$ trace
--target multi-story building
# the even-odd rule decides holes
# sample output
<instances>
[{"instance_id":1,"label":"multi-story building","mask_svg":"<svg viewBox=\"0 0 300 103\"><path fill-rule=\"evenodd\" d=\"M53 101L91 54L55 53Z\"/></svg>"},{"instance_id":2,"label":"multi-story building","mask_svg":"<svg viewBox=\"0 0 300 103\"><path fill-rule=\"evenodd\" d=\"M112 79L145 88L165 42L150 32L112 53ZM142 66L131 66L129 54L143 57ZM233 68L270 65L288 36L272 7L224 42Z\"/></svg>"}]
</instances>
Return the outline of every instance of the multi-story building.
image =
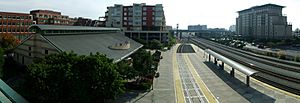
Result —
<instances>
[{"instance_id":1,"label":"multi-story building","mask_svg":"<svg viewBox=\"0 0 300 103\"><path fill-rule=\"evenodd\" d=\"M244 37L250 37L256 39L278 39L291 38L292 36L292 25L287 23L287 17L283 15L282 14L282 9L285 7L283 6L272 4L266 4L264 5L251 7L251 8L239 11L238 12L239 16L236 19L236 26L237 34L241 35Z\"/></svg>"},{"instance_id":2,"label":"multi-story building","mask_svg":"<svg viewBox=\"0 0 300 103\"><path fill-rule=\"evenodd\" d=\"M32 33L30 32L29 32L27 28L31 25L33 24L32 16L30 14L22 13L4 12L0 12L0 35L5 33L14 34L17 38L21 40L26 37L29 36L27 35Z\"/></svg>"},{"instance_id":3,"label":"multi-story building","mask_svg":"<svg viewBox=\"0 0 300 103\"><path fill-rule=\"evenodd\" d=\"M30 10L30 14L33 16L33 20L36 21L36 24L42 24L59 25L73 25L74 21L71 17L70 19L69 16L63 15L61 15L61 12L59 12L48 10L32 10L31 12Z\"/></svg>"},{"instance_id":4,"label":"multi-story building","mask_svg":"<svg viewBox=\"0 0 300 103\"><path fill-rule=\"evenodd\" d=\"M80 17L76 18L74 18L74 24L72 25L77 26L85 26L98 27L102 27L101 22L100 20L94 20L86 18Z\"/></svg>"},{"instance_id":5,"label":"multi-story building","mask_svg":"<svg viewBox=\"0 0 300 103\"><path fill-rule=\"evenodd\" d=\"M299 38L300 36L300 30L298 28L293 32L294 34L293 33L294 36L295 37Z\"/></svg>"},{"instance_id":6,"label":"multi-story building","mask_svg":"<svg viewBox=\"0 0 300 103\"><path fill-rule=\"evenodd\" d=\"M203 25L197 24L199 25L188 25L188 30L207 30L207 25Z\"/></svg>"},{"instance_id":7,"label":"multi-story building","mask_svg":"<svg viewBox=\"0 0 300 103\"><path fill-rule=\"evenodd\" d=\"M140 3L142 4L134 4L131 6L127 6L119 5L117 4L111 7L107 7L107 12L105 13L106 21L106 27L115 27L122 28L124 31L126 36L133 38L142 39L146 40L146 41L154 39L160 40L164 43L167 39L167 35L168 31L166 31L166 23L162 4L151 5L147 5L144 3Z\"/></svg>"},{"instance_id":8,"label":"multi-story building","mask_svg":"<svg viewBox=\"0 0 300 103\"><path fill-rule=\"evenodd\" d=\"M232 25L229 27L229 31L234 32L236 32L236 25Z\"/></svg>"}]
</instances>

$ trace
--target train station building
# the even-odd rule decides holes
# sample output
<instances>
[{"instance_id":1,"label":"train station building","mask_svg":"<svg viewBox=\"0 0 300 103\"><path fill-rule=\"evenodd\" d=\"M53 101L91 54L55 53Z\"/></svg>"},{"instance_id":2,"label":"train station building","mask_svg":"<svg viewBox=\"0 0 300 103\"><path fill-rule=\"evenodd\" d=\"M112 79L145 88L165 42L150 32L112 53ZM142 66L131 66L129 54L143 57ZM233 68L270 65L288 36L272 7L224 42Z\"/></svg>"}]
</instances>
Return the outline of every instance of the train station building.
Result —
<instances>
[{"instance_id":1,"label":"train station building","mask_svg":"<svg viewBox=\"0 0 300 103\"><path fill-rule=\"evenodd\" d=\"M42 58L50 54L64 52L69 52L73 51L75 53L79 55L88 55L91 53L95 54L97 52L104 54L109 58L113 59L113 62L118 62L124 59L128 56L136 51L144 45L138 43L131 39L123 35L123 34L119 28L110 28L94 27L72 26L45 25L31 25L30 30L36 32L30 36L14 49L14 59L18 62L22 64L27 65L32 63L34 58Z\"/></svg>"}]
</instances>

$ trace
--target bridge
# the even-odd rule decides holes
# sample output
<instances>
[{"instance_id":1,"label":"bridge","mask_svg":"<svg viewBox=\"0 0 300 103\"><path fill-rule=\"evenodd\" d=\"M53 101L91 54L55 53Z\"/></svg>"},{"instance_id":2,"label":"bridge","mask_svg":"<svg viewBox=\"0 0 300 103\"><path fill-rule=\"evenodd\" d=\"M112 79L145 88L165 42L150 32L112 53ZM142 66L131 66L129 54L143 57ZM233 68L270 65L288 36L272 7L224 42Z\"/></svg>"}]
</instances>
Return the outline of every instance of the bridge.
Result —
<instances>
[{"instance_id":1,"label":"bridge","mask_svg":"<svg viewBox=\"0 0 300 103\"><path fill-rule=\"evenodd\" d=\"M200 37L218 37L222 35L228 35L233 33L231 32L226 30L220 29L216 29L200 30L187 30L181 29L179 30L171 30L170 32L176 36L176 37L181 39L183 35L183 34L190 35L194 35Z\"/></svg>"}]
</instances>

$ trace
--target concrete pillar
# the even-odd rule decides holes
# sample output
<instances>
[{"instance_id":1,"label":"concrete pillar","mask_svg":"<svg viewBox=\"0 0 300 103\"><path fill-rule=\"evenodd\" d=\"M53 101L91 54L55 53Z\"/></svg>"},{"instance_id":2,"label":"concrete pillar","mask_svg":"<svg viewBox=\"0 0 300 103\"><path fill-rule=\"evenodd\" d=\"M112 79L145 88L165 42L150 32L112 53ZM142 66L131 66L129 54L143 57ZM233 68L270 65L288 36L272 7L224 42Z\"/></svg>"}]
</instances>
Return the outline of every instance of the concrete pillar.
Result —
<instances>
[{"instance_id":1,"label":"concrete pillar","mask_svg":"<svg viewBox=\"0 0 300 103\"><path fill-rule=\"evenodd\" d=\"M250 76L246 76L246 85L249 86L250 80Z\"/></svg>"},{"instance_id":2,"label":"concrete pillar","mask_svg":"<svg viewBox=\"0 0 300 103\"><path fill-rule=\"evenodd\" d=\"M163 34L159 33L159 39L161 43L162 41L162 35Z\"/></svg>"},{"instance_id":3,"label":"concrete pillar","mask_svg":"<svg viewBox=\"0 0 300 103\"><path fill-rule=\"evenodd\" d=\"M217 59L218 58L214 57L214 64L218 65L217 64Z\"/></svg>"},{"instance_id":4,"label":"concrete pillar","mask_svg":"<svg viewBox=\"0 0 300 103\"><path fill-rule=\"evenodd\" d=\"M231 71L230 70L230 74L233 78L234 76L235 69L233 67Z\"/></svg>"},{"instance_id":5,"label":"concrete pillar","mask_svg":"<svg viewBox=\"0 0 300 103\"><path fill-rule=\"evenodd\" d=\"M224 62L222 62L221 67L222 71L223 70L225 69Z\"/></svg>"},{"instance_id":6,"label":"concrete pillar","mask_svg":"<svg viewBox=\"0 0 300 103\"><path fill-rule=\"evenodd\" d=\"M139 32L138 35L138 39L141 39L140 34Z\"/></svg>"},{"instance_id":7,"label":"concrete pillar","mask_svg":"<svg viewBox=\"0 0 300 103\"><path fill-rule=\"evenodd\" d=\"M149 37L147 36L149 36L147 31L146 36L146 41L149 42L148 39L149 41Z\"/></svg>"}]
</instances>

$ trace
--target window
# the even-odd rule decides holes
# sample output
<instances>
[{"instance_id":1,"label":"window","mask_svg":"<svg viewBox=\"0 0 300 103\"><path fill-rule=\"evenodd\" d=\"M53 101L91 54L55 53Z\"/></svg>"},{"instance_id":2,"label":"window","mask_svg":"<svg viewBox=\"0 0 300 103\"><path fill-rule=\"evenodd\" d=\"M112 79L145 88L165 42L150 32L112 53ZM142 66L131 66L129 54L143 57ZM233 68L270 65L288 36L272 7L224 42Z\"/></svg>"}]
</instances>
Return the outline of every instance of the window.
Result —
<instances>
[{"instance_id":1,"label":"window","mask_svg":"<svg viewBox=\"0 0 300 103\"><path fill-rule=\"evenodd\" d=\"M124 16L127 16L127 13L125 11Z\"/></svg>"},{"instance_id":2,"label":"window","mask_svg":"<svg viewBox=\"0 0 300 103\"><path fill-rule=\"evenodd\" d=\"M143 16L147 15L147 12L143 12Z\"/></svg>"},{"instance_id":3,"label":"window","mask_svg":"<svg viewBox=\"0 0 300 103\"><path fill-rule=\"evenodd\" d=\"M28 50L31 50L31 47L29 45Z\"/></svg>"},{"instance_id":4,"label":"window","mask_svg":"<svg viewBox=\"0 0 300 103\"><path fill-rule=\"evenodd\" d=\"M146 17L143 17L143 20L146 20Z\"/></svg>"},{"instance_id":5,"label":"window","mask_svg":"<svg viewBox=\"0 0 300 103\"><path fill-rule=\"evenodd\" d=\"M48 54L48 50L46 48L45 53L46 54Z\"/></svg>"},{"instance_id":6,"label":"window","mask_svg":"<svg viewBox=\"0 0 300 103\"><path fill-rule=\"evenodd\" d=\"M142 9L145 11L148 9L145 7Z\"/></svg>"},{"instance_id":7,"label":"window","mask_svg":"<svg viewBox=\"0 0 300 103\"><path fill-rule=\"evenodd\" d=\"M29 56L31 56L31 53L29 53Z\"/></svg>"},{"instance_id":8,"label":"window","mask_svg":"<svg viewBox=\"0 0 300 103\"><path fill-rule=\"evenodd\" d=\"M2 17L2 15L0 15L0 20Z\"/></svg>"}]
</instances>

